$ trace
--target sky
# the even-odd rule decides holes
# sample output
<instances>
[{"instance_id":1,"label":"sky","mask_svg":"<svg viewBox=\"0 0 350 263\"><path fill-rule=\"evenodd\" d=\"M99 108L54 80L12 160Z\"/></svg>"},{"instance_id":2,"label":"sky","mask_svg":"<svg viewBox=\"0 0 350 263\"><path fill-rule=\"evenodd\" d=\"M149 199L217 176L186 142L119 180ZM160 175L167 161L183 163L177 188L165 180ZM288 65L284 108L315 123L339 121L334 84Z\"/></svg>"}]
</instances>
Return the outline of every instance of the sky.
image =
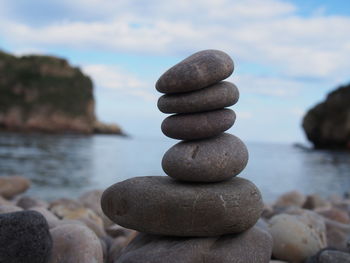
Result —
<instances>
[{"instance_id":1,"label":"sky","mask_svg":"<svg viewBox=\"0 0 350 263\"><path fill-rule=\"evenodd\" d=\"M156 105L159 94L153 86L163 72L189 55L204 49L219 49L229 54L234 59L235 71L228 80L236 84L240 91L240 101L231 108L237 113L236 124L228 131L249 142L306 142L301 126L302 118L306 111L323 100L328 92L340 85L350 83L350 1L330 0L191 0L164 1L158 0L139 1L133 0L15 0L0 0L0 49L17 55L36 54L53 55L67 59L72 65L79 67L92 78L95 88L96 110L98 118L103 121L117 123L131 136L161 136L160 125L166 115L159 112Z\"/></svg>"}]
</instances>

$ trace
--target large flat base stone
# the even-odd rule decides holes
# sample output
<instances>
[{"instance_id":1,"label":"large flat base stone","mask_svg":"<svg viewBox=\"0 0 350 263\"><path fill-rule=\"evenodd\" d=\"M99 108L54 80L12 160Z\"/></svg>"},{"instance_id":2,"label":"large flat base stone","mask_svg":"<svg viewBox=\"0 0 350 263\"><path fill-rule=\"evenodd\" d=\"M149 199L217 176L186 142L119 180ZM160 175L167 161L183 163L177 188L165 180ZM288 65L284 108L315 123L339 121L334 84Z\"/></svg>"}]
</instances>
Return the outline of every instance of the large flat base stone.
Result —
<instances>
[{"instance_id":1,"label":"large flat base stone","mask_svg":"<svg viewBox=\"0 0 350 263\"><path fill-rule=\"evenodd\" d=\"M205 238L188 238L156 236L147 234L139 234L124 250L119 258L114 261L116 263L181 263L248 263L269 263L272 249L272 237L266 232L254 227L243 233L235 235L226 235L217 237Z\"/></svg>"}]
</instances>

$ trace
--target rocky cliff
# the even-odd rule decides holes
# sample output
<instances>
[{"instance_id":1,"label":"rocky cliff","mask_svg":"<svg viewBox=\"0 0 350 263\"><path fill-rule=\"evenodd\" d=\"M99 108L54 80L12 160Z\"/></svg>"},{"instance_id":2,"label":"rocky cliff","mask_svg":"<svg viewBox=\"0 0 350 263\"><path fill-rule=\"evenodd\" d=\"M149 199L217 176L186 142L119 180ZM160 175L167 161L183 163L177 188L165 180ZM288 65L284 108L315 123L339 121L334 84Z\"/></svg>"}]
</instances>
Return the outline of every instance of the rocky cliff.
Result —
<instances>
[{"instance_id":1,"label":"rocky cliff","mask_svg":"<svg viewBox=\"0 0 350 263\"><path fill-rule=\"evenodd\" d=\"M95 116L95 106L93 92L93 85L91 79L80 71L80 69L70 66L66 60L50 56L30 56L16 57L0 51L0 129L11 131L34 131L60 133L64 132L83 133L109 133L122 134L121 129L115 125L106 125L99 122Z\"/></svg>"},{"instance_id":2,"label":"rocky cliff","mask_svg":"<svg viewBox=\"0 0 350 263\"><path fill-rule=\"evenodd\" d=\"M350 149L350 83L349 85L340 87L328 95L325 101L317 105L307 112L303 120L303 124L302 125L308 139L314 144L315 148L334 149Z\"/></svg>"}]
</instances>

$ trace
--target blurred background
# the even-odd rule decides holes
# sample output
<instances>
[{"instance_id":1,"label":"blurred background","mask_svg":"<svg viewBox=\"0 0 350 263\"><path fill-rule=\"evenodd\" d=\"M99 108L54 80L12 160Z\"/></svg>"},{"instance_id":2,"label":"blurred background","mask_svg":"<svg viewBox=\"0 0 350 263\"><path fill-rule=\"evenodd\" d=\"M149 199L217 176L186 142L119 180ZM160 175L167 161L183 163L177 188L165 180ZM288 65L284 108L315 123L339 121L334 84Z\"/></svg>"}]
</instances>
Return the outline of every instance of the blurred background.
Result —
<instances>
[{"instance_id":1,"label":"blurred background","mask_svg":"<svg viewBox=\"0 0 350 263\"><path fill-rule=\"evenodd\" d=\"M350 3L346 1L314 0L307 1L291 0L249 0L233 1L225 0L179 1L88 0L16 1L0 0L0 113L0 176L20 175L32 180L31 194L50 199L62 196L76 196L87 189L104 188L116 182L135 176L164 175L160 163L164 152L177 142L161 134L160 125L166 115L159 112L156 105L159 95L154 87L156 81L167 69L193 53L205 49L219 49L229 54L235 62L235 71L228 80L236 84L240 91L240 101L231 108L237 113L236 123L229 131L242 139L247 144L250 154L249 164L241 175L256 183L266 200L272 200L281 193L295 189L305 193L318 193L326 196L335 193L342 194L350 188L350 157L347 151L350 144L350 96L346 87L336 93L336 100L310 117L304 127L310 130L309 137L319 142L319 150L313 150L314 144L309 142L302 127L303 119L311 108L325 100L328 93L349 82L350 52ZM128 136L109 135L123 133Z\"/></svg>"}]
</instances>

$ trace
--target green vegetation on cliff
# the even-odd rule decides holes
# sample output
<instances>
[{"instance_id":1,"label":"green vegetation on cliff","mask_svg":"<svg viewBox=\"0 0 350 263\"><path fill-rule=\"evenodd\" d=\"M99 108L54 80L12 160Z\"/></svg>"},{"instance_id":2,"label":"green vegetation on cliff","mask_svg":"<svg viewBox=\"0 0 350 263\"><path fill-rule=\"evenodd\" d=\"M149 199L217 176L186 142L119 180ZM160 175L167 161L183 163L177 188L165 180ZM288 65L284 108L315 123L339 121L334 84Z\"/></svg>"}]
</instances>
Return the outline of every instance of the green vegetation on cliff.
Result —
<instances>
[{"instance_id":1,"label":"green vegetation on cliff","mask_svg":"<svg viewBox=\"0 0 350 263\"><path fill-rule=\"evenodd\" d=\"M53 132L77 132L90 133L95 131L96 125L100 126L95 117L94 107L93 86L91 79L82 73L80 69L69 65L67 61L63 59L50 56L27 56L17 57L0 51L0 127L9 130L33 130Z\"/></svg>"},{"instance_id":2,"label":"green vegetation on cliff","mask_svg":"<svg viewBox=\"0 0 350 263\"><path fill-rule=\"evenodd\" d=\"M28 113L32 111L35 107L46 106L52 110L59 110L68 115L73 116L86 115L87 105L93 101L92 84L90 78L86 76L77 68L71 68L68 64L66 60L47 56L26 56L17 58L0 51L0 90L1 94L0 99L0 111L4 112L14 105L20 106Z\"/></svg>"}]
</instances>

